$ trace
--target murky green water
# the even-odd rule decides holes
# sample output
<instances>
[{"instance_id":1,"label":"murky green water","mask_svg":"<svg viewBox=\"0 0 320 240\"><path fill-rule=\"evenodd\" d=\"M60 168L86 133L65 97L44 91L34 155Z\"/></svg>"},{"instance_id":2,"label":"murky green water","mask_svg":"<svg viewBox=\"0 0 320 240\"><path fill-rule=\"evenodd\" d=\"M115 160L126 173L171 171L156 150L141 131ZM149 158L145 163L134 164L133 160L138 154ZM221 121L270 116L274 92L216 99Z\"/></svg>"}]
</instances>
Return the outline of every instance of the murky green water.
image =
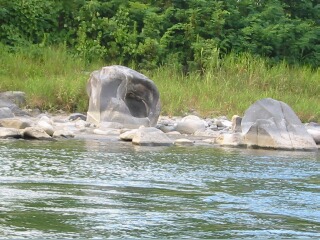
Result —
<instances>
[{"instance_id":1,"label":"murky green water","mask_svg":"<svg viewBox=\"0 0 320 240\"><path fill-rule=\"evenodd\" d=\"M206 147L191 147L153 148L135 147L128 143L115 143L90 140L86 141L77 140L53 142L1 140L0 146L0 239L13 238L61 238L193 238L320 238L320 154L313 152L291 152L210 148Z\"/></svg>"}]
</instances>

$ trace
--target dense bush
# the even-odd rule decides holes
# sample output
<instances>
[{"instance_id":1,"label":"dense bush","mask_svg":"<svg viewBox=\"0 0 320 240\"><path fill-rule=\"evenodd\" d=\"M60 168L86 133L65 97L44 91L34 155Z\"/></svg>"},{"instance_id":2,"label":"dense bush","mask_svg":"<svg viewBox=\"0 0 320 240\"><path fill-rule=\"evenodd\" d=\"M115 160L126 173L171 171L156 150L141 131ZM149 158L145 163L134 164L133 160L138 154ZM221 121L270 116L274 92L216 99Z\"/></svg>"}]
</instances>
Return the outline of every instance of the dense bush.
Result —
<instances>
[{"instance_id":1,"label":"dense bush","mask_svg":"<svg viewBox=\"0 0 320 240\"><path fill-rule=\"evenodd\" d=\"M164 63L177 65L187 71L194 70L204 70L208 63L212 63L212 58L220 58L231 52L236 53L247 52L270 59L270 63L276 63L284 60L291 64L306 64L317 68L320 64L320 7L317 0L300 1L296 0L285 1L273 0L227 0L223 1L211 0L143 0L137 1L129 0L0 0L0 40L3 44L11 46L13 50L29 44L48 45L59 45L64 44L87 62L100 57L108 62L114 62L139 68L149 69Z\"/></svg>"}]
</instances>

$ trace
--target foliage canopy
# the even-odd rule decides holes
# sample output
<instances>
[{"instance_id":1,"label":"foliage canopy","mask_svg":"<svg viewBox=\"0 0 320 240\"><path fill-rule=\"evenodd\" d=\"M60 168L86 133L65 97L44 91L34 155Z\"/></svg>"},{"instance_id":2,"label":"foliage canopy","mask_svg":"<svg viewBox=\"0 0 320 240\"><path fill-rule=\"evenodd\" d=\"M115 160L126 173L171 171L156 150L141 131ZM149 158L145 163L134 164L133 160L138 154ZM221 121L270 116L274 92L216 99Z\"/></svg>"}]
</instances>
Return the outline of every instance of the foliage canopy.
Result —
<instances>
[{"instance_id":1,"label":"foliage canopy","mask_svg":"<svg viewBox=\"0 0 320 240\"><path fill-rule=\"evenodd\" d=\"M246 52L265 57L273 64L284 60L290 64L305 64L315 67L320 66L320 5L317 0L307 0L303 1L293 0L227 0L223 1L213 0L75 0L0 0L0 40L2 44L10 46L13 50L27 45L34 44L41 46L63 44L80 57L88 61L99 58L111 62L115 62L126 65L133 65L138 68L150 69L164 63L177 65L186 71L206 69L208 64L212 62L212 57L222 57L232 52L237 54Z\"/></svg>"}]
</instances>

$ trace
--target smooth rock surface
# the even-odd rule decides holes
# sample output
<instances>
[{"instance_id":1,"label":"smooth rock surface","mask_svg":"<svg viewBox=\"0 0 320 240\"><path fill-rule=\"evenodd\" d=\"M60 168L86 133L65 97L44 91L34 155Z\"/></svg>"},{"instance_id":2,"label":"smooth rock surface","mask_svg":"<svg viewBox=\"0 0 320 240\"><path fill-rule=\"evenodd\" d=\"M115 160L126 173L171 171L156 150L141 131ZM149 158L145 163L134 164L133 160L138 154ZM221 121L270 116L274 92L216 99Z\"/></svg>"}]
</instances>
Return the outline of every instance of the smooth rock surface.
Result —
<instances>
[{"instance_id":1,"label":"smooth rock surface","mask_svg":"<svg viewBox=\"0 0 320 240\"><path fill-rule=\"evenodd\" d=\"M244 138L244 142L249 147L295 150L313 150L317 149L315 141L313 139L292 109L285 103L270 98L266 98L258 101L248 108L245 113L241 123L242 131Z\"/></svg>"},{"instance_id":2,"label":"smooth rock surface","mask_svg":"<svg viewBox=\"0 0 320 240\"><path fill-rule=\"evenodd\" d=\"M177 131L183 134L193 134L197 131L202 131L203 133L206 129L207 124L204 120L197 116L193 115L188 115L177 122L175 129Z\"/></svg>"},{"instance_id":3,"label":"smooth rock surface","mask_svg":"<svg viewBox=\"0 0 320 240\"><path fill-rule=\"evenodd\" d=\"M117 65L104 67L100 70L94 71L91 75L87 85L87 90L89 97L89 108L87 114L87 121L98 125L101 122L113 122L120 123L127 127L135 128L141 126L155 126L159 117L161 108L159 92L153 81L142 74L126 67Z\"/></svg>"},{"instance_id":4,"label":"smooth rock surface","mask_svg":"<svg viewBox=\"0 0 320 240\"><path fill-rule=\"evenodd\" d=\"M313 138L316 143L316 144L320 144L320 126L306 126L308 132Z\"/></svg>"},{"instance_id":5,"label":"smooth rock surface","mask_svg":"<svg viewBox=\"0 0 320 240\"><path fill-rule=\"evenodd\" d=\"M0 127L0 138L21 138L22 136L21 132L18 129L14 128L10 128Z\"/></svg>"},{"instance_id":6,"label":"smooth rock surface","mask_svg":"<svg viewBox=\"0 0 320 240\"><path fill-rule=\"evenodd\" d=\"M29 127L24 129L23 128L22 134L23 138L28 139L46 140L50 140L53 138L45 132L46 131L39 127Z\"/></svg>"},{"instance_id":7,"label":"smooth rock surface","mask_svg":"<svg viewBox=\"0 0 320 240\"><path fill-rule=\"evenodd\" d=\"M45 131L48 135L52 136L54 132L55 131L53 127L49 122L42 119L40 119L37 124L37 126Z\"/></svg>"},{"instance_id":8,"label":"smooth rock surface","mask_svg":"<svg viewBox=\"0 0 320 240\"><path fill-rule=\"evenodd\" d=\"M160 130L156 128L152 127L141 127L143 128L139 128L132 139L132 143L136 145L147 146L168 146L173 145L173 141L164 133Z\"/></svg>"},{"instance_id":9,"label":"smooth rock surface","mask_svg":"<svg viewBox=\"0 0 320 240\"><path fill-rule=\"evenodd\" d=\"M132 140L136 134L138 130L139 129L131 129L133 130L126 131L120 134L120 139L124 141L132 141Z\"/></svg>"}]
</instances>

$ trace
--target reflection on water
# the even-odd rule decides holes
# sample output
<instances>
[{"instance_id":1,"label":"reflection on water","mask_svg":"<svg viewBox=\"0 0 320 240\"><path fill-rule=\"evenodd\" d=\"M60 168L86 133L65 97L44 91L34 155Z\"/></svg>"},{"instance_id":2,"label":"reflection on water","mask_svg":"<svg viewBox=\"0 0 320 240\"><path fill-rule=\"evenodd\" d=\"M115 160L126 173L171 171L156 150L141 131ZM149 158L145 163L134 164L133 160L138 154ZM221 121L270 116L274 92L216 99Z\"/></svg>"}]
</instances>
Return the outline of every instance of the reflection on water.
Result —
<instances>
[{"instance_id":1,"label":"reflection on water","mask_svg":"<svg viewBox=\"0 0 320 240\"><path fill-rule=\"evenodd\" d=\"M110 141L80 140L49 142L29 141L0 141L0 238L175 238L320 238L320 155L316 152L291 152L194 147L153 148L132 146L131 143Z\"/></svg>"}]
</instances>

